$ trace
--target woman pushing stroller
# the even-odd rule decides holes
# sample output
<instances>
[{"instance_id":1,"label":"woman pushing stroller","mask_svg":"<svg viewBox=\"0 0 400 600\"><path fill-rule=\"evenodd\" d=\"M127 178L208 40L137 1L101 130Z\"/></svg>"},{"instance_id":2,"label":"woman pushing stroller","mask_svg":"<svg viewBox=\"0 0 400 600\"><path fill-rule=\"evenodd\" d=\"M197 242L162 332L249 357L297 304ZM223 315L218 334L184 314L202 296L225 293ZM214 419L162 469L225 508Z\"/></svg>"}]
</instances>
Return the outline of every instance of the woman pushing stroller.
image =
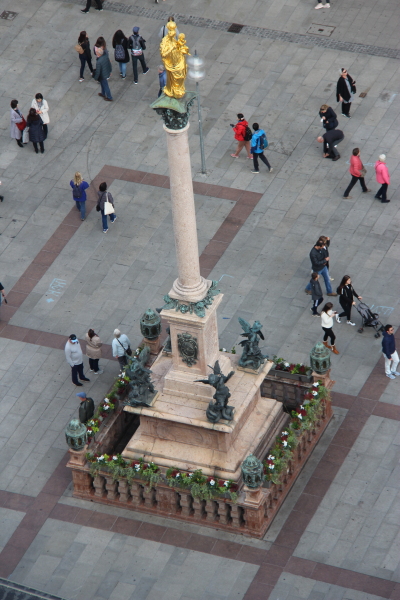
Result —
<instances>
[{"instance_id":1,"label":"woman pushing stroller","mask_svg":"<svg viewBox=\"0 0 400 600\"><path fill-rule=\"evenodd\" d=\"M337 289L337 293L339 296L339 301L342 308L343 312L335 315L337 323L341 322L340 318L346 316L348 325L355 326L355 323L351 321L351 310L353 305L355 305L354 298L357 298L358 300L362 300L362 297L357 294L352 285L350 276L345 275Z\"/></svg>"}]
</instances>

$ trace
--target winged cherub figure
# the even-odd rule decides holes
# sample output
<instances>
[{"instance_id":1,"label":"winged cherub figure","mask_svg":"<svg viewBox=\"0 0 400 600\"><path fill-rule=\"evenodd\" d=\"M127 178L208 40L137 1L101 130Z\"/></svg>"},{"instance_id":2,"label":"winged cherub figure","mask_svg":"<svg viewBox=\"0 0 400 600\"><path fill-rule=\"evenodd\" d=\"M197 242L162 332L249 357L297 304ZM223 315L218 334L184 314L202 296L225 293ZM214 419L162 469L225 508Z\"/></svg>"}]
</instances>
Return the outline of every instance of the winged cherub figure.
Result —
<instances>
[{"instance_id":1,"label":"winged cherub figure","mask_svg":"<svg viewBox=\"0 0 400 600\"><path fill-rule=\"evenodd\" d=\"M194 380L197 382L201 382L205 384L212 385L216 391L213 397L216 401L214 405L211 400L210 402L206 414L209 421L216 423L221 419L232 420L234 408L227 405L229 399L231 395L228 387L225 385L229 379L233 376L234 371L231 371L226 377L221 371L219 361L215 361L214 367L209 367L214 371L206 379Z\"/></svg>"},{"instance_id":2,"label":"winged cherub figure","mask_svg":"<svg viewBox=\"0 0 400 600\"><path fill-rule=\"evenodd\" d=\"M262 325L259 321L255 321L251 328L250 324L239 316L238 320L244 332L240 336L248 338L241 341L240 344L243 348L243 352L239 362L239 366L258 370L268 356L269 355L263 355L259 347L259 337L264 341L264 336L261 331Z\"/></svg>"}]
</instances>

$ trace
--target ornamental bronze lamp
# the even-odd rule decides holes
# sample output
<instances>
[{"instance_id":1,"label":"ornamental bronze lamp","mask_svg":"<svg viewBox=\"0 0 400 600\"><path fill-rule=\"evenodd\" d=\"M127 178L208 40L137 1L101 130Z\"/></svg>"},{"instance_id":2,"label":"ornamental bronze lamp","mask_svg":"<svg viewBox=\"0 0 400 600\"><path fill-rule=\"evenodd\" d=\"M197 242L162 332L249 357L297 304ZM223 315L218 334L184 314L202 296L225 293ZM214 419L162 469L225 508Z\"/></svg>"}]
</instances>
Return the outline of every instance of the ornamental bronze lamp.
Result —
<instances>
[{"instance_id":1,"label":"ornamental bronze lamp","mask_svg":"<svg viewBox=\"0 0 400 600\"><path fill-rule=\"evenodd\" d=\"M257 457L252 454L250 454L243 462L241 467L243 480L247 487L253 489L259 488L262 484L265 478L264 472L264 468L262 463Z\"/></svg>"},{"instance_id":2,"label":"ornamental bronze lamp","mask_svg":"<svg viewBox=\"0 0 400 600\"><path fill-rule=\"evenodd\" d=\"M331 367L331 363L330 358L331 354L329 349L324 346L320 341L312 349L310 355L310 363L312 368L314 372L318 374L323 375L329 371Z\"/></svg>"},{"instance_id":3,"label":"ornamental bronze lamp","mask_svg":"<svg viewBox=\"0 0 400 600\"><path fill-rule=\"evenodd\" d=\"M143 337L149 340L153 340L159 337L161 330L161 319L159 313L149 308L145 312L142 316L140 320L140 327L141 333Z\"/></svg>"},{"instance_id":4,"label":"ornamental bronze lamp","mask_svg":"<svg viewBox=\"0 0 400 600\"><path fill-rule=\"evenodd\" d=\"M77 451L82 450L85 446L87 442L87 430L86 426L77 419L72 419L66 428L65 431L66 442L71 449Z\"/></svg>"}]
</instances>

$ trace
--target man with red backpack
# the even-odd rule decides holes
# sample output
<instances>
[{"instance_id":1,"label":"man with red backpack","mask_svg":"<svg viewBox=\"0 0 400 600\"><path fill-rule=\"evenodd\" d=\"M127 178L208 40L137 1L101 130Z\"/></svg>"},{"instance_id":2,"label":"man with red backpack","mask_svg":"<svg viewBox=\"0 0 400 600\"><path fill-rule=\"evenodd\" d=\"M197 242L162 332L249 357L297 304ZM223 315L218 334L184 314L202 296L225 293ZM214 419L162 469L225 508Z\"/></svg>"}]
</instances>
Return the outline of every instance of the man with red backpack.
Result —
<instances>
[{"instance_id":1,"label":"man with red backpack","mask_svg":"<svg viewBox=\"0 0 400 600\"><path fill-rule=\"evenodd\" d=\"M250 148L250 141L252 137L252 132L248 125L248 122L244 119L244 115L241 113L237 113L238 122L236 125L230 124L235 134L235 138L238 142L237 148L235 153L230 155L235 158L237 158L244 146L246 149L248 154L247 158L252 159L252 156Z\"/></svg>"}]
</instances>

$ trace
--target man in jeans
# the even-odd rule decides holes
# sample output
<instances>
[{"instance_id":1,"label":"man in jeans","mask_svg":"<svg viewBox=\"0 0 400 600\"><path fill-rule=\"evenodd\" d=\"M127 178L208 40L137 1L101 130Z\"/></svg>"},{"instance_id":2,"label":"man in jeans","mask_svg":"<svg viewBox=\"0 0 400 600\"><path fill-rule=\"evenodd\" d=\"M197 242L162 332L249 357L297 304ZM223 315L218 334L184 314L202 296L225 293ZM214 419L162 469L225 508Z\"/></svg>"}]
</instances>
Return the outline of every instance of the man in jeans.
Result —
<instances>
[{"instance_id":1,"label":"man in jeans","mask_svg":"<svg viewBox=\"0 0 400 600\"><path fill-rule=\"evenodd\" d=\"M128 364L126 351L130 350L130 341L126 334L121 334L120 330L116 329L114 331L114 338L112 342L112 352L114 357L118 359L121 371L122 372L127 364Z\"/></svg>"},{"instance_id":2,"label":"man in jeans","mask_svg":"<svg viewBox=\"0 0 400 600\"><path fill-rule=\"evenodd\" d=\"M134 80L134 84L138 84L138 70L137 65L138 59L141 64L143 73L146 74L150 71L146 64L144 56L143 51L146 47L145 45L145 41L139 33L140 27L133 27L133 36L130 36L128 46L131 51L133 72Z\"/></svg>"},{"instance_id":3,"label":"man in jeans","mask_svg":"<svg viewBox=\"0 0 400 600\"><path fill-rule=\"evenodd\" d=\"M331 158L334 162L340 159L340 155L337 149L337 146L345 137L342 131L337 129L331 129L333 130L326 131L324 135L316 138L319 143L324 143L324 158Z\"/></svg>"},{"instance_id":4,"label":"man in jeans","mask_svg":"<svg viewBox=\"0 0 400 600\"><path fill-rule=\"evenodd\" d=\"M399 362L399 357L397 352L395 343L394 330L392 325L387 324L383 333L382 344L382 350L385 362L385 373L387 377L394 380L396 376L400 376L400 372L397 371L397 367Z\"/></svg>"},{"instance_id":5,"label":"man in jeans","mask_svg":"<svg viewBox=\"0 0 400 600\"><path fill-rule=\"evenodd\" d=\"M328 297L329 296L337 296L337 294L332 291L330 280L329 271L327 267L329 258L326 253L323 240L319 239L316 244L312 249L310 253L311 267L313 272L317 273L323 277L325 284ZM305 287L305 292L311 296L311 285L310 283Z\"/></svg>"},{"instance_id":6,"label":"man in jeans","mask_svg":"<svg viewBox=\"0 0 400 600\"><path fill-rule=\"evenodd\" d=\"M96 54L97 58L96 67L94 78L95 80L100 82L101 86L101 93L97 93L106 101L111 101L113 100L109 86L108 81L112 71L112 66L107 54L105 54L103 48L96 48Z\"/></svg>"}]
</instances>

